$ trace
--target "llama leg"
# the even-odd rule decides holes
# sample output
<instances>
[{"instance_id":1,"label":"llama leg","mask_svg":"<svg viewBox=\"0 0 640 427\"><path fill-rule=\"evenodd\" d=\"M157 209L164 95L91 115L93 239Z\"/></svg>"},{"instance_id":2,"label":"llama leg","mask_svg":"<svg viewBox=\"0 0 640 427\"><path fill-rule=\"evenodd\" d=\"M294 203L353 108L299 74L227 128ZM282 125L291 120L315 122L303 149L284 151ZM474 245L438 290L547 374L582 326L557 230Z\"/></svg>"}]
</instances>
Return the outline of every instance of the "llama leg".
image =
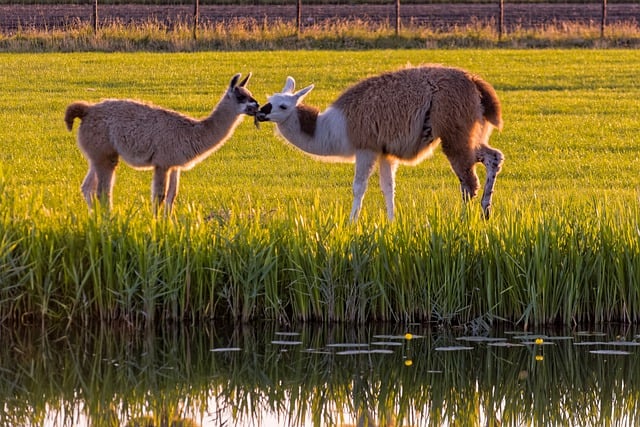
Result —
<instances>
[{"instance_id":1,"label":"llama leg","mask_svg":"<svg viewBox=\"0 0 640 427\"><path fill-rule=\"evenodd\" d=\"M372 173L378 159L378 155L372 151L364 150L360 150L356 152L356 158L355 175L353 183L353 202L350 217L350 221L354 221L358 218L361 208L363 198L367 188L368 180Z\"/></svg>"},{"instance_id":2,"label":"llama leg","mask_svg":"<svg viewBox=\"0 0 640 427\"><path fill-rule=\"evenodd\" d=\"M98 184L97 174L92 164L90 164L89 170L82 183L81 188L84 198L89 208L92 209L97 190L97 182Z\"/></svg>"},{"instance_id":3,"label":"llama leg","mask_svg":"<svg viewBox=\"0 0 640 427\"><path fill-rule=\"evenodd\" d=\"M152 204L154 216L157 215L158 208L161 206L165 199L167 191L167 179L169 174L167 169L155 166L154 173L152 183Z\"/></svg>"},{"instance_id":4,"label":"llama leg","mask_svg":"<svg viewBox=\"0 0 640 427\"><path fill-rule=\"evenodd\" d=\"M169 173L169 179L166 199L165 202L165 210L167 214L171 213L174 200L178 193L180 170L179 168L173 168Z\"/></svg>"},{"instance_id":5,"label":"llama leg","mask_svg":"<svg viewBox=\"0 0 640 427\"><path fill-rule=\"evenodd\" d=\"M99 164L96 165L97 185L97 195L101 203L109 209L112 207L112 192L115 174L115 169L118 163L118 155L115 154L108 157Z\"/></svg>"},{"instance_id":6,"label":"llama leg","mask_svg":"<svg viewBox=\"0 0 640 427\"><path fill-rule=\"evenodd\" d=\"M386 208L388 217L390 220L394 220L395 204L394 206L395 184L395 177L398 166L398 162L394 159L387 157L381 157L379 168L379 172L380 186L385 198Z\"/></svg>"},{"instance_id":7,"label":"llama leg","mask_svg":"<svg viewBox=\"0 0 640 427\"><path fill-rule=\"evenodd\" d=\"M487 218L490 216L492 197L495 185L496 178L501 169L504 160L504 156L501 151L498 150L485 145L482 145L477 151L478 157L478 161L483 163L487 171L481 203L485 217Z\"/></svg>"},{"instance_id":8,"label":"llama leg","mask_svg":"<svg viewBox=\"0 0 640 427\"><path fill-rule=\"evenodd\" d=\"M478 177L475 170L475 166L476 162L475 159L471 159L466 156L461 156L454 158L449 158L450 163L460 182L462 196L464 201L467 202L475 197L480 186Z\"/></svg>"}]
</instances>

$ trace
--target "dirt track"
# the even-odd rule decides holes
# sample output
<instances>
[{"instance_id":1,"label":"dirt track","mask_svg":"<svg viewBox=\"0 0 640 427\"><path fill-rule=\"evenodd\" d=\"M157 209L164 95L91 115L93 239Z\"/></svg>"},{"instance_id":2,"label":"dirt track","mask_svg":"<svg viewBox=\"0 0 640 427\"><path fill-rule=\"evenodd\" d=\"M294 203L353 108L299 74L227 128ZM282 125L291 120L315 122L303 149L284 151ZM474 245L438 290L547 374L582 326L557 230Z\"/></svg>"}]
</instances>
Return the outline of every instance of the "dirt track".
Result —
<instances>
[{"instance_id":1,"label":"dirt track","mask_svg":"<svg viewBox=\"0 0 640 427\"><path fill-rule=\"evenodd\" d=\"M90 21L92 12L92 5L0 5L0 31L10 33L19 28L28 29L53 29ZM555 23L588 23L601 24L602 8L600 4L507 4L504 13L504 23L507 30L515 28L526 28ZM465 26L474 22L497 22L499 10L497 4L425 4L421 5L402 5L400 14L403 25L411 23L443 29L459 26ZM177 22L191 22L194 6L171 6L107 5L99 7L99 21L102 25L114 22L129 23L147 22L151 20L162 22L170 26ZM387 20L392 24L395 20L395 6L391 5L335 5L329 6L303 5L301 22L304 26L329 20L358 18L378 22ZM259 22L280 20L288 22L296 22L296 6L232 6L200 6L200 19L202 23L223 22L246 18L254 19ZM607 11L607 23L631 22L637 25L640 21L640 4L609 4Z\"/></svg>"}]
</instances>

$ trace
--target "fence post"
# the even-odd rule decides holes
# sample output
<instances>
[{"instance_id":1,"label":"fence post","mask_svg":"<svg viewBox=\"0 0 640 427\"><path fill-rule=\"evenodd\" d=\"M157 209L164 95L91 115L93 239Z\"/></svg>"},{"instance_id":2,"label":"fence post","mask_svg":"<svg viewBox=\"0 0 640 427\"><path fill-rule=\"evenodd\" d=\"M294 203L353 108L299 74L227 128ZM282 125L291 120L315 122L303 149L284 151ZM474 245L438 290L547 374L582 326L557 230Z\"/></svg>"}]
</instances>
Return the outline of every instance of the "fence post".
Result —
<instances>
[{"instance_id":1,"label":"fence post","mask_svg":"<svg viewBox=\"0 0 640 427\"><path fill-rule=\"evenodd\" d=\"M398 36L400 32L401 21L400 14L400 0L396 0L395 3L395 13L396 17L395 22L395 32L396 36Z\"/></svg>"},{"instance_id":2,"label":"fence post","mask_svg":"<svg viewBox=\"0 0 640 427\"><path fill-rule=\"evenodd\" d=\"M93 9L92 13L91 22L93 28L94 34L97 34L98 30L98 0L93 1Z\"/></svg>"},{"instance_id":3,"label":"fence post","mask_svg":"<svg viewBox=\"0 0 640 427\"><path fill-rule=\"evenodd\" d=\"M499 0L499 7L498 28L498 40L501 41L504 33L504 0Z\"/></svg>"},{"instance_id":4,"label":"fence post","mask_svg":"<svg viewBox=\"0 0 640 427\"><path fill-rule=\"evenodd\" d=\"M302 2L301 0L297 0L296 5L296 24L297 34L299 35L301 32L301 16Z\"/></svg>"},{"instance_id":5,"label":"fence post","mask_svg":"<svg viewBox=\"0 0 640 427\"><path fill-rule=\"evenodd\" d=\"M602 12L601 29L601 33L599 37L604 38L607 16L607 0L602 0Z\"/></svg>"},{"instance_id":6,"label":"fence post","mask_svg":"<svg viewBox=\"0 0 640 427\"><path fill-rule=\"evenodd\" d=\"M193 23L193 39L197 41L197 33L199 25L199 0L194 0L194 4Z\"/></svg>"}]
</instances>

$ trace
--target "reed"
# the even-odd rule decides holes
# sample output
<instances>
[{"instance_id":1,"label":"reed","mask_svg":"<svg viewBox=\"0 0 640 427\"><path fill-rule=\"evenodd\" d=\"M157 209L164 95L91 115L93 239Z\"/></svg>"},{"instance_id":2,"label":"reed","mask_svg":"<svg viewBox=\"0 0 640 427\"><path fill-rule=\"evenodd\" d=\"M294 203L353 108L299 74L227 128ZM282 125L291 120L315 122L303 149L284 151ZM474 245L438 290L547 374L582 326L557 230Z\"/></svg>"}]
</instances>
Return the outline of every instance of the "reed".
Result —
<instances>
[{"instance_id":1,"label":"reed","mask_svg":"<svg viewBox=\"0 0 640 427\"><path fill-rule=\"evenodd\" d=\"M39 217L38 222L13 215L29 205L6 195L0 210L0 273L6 285L0 291L0 319L11 320L33 317L45 322L60 320L88 323L94 320L124 320L133 324L154 324L161 321L225 317L247 321L256 319L363 322L374 320L403 322L438 321L447 324L467 324L476 319L502 319L529 324L626 321L639 321L640 208L602 203L587 207L559 206L541 211L534 206L506 205L503 210L518 212L518 220L509 214L484 222L475 209L452 206L425 211L422 219L407 211L393 224L366 218L360 226L333 221L337 206L326 212L318 206L304 209L300 203L263 215L257 210L250 216L236 216L223 223L183 213L173 220L150 221L143 215L118 216L98 212L87 216L46 218L45 212L31 212Z\"/></svg>"}]
</instances>

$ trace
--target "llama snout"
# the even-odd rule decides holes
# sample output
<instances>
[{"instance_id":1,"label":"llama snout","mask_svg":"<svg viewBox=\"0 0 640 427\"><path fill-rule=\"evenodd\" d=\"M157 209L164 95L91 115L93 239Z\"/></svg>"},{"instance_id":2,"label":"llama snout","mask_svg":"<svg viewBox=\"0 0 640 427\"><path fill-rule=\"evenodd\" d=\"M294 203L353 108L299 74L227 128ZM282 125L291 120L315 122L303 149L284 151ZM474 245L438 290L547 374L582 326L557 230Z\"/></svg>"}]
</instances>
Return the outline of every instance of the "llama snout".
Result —
<instances>
[{"instance_id":1,"label":"llama snout","mask_svg":"<svg viewBox=\"0 0 640 427\"><path fill-rule=\"evenodd\" d=\"M257 101L253 100L251 100L253 101L246 105L245 110L245 114L249 115L250 116L255 116L258 114L260 107Z\"/></svg>"},{"instance_id":2,"label":"llama snout","mask_svg":"<svg viewBox=\"0 0 640 427\"><path fill-rule=\"evenodd\" d=\"M256 119L261 122L264 121L269 121L268 115L272 112L272 107L271 103L267 103L260 108L256 115Z\"/></svg>"}]
</instances>

